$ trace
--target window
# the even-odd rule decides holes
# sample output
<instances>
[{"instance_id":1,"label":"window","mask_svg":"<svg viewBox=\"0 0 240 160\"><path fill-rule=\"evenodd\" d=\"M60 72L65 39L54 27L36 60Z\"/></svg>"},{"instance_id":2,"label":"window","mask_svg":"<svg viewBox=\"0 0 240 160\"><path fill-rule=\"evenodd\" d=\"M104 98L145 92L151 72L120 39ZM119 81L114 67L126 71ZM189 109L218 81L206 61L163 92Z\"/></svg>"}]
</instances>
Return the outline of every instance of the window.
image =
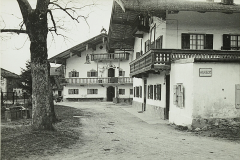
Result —
<instances>
[{"instance_id":1,"label":"window","mask_svg":"<svg viewBox=\"0 0 240 160\"><path fill-rule=\"evenodd\" d=\"M133 89L130 89L130 95L133 95Z\"/></svg>"},{"instance_id":2,"label":"window","mask_svg":"<svg viewBox=\"0 0 240 160\"><path fill-rule=\"evenodd\" d=\"M182 36L182 49L199 49L197 50L206 49L213 49L213 35L211 34L187 34L183 33Z\"/></svg>"},{"instance_id":3,"label":"window","mask_svg":"<svg viewBox=\"0 0 240 160\"><path fill-rule=\"evenodd\" d=\"M154 49L155 47L155 36L156 26L154 26L151 30L150 40L151 42L151 49Z\"/></svg>"},{"instance_id":4,"label":"window","mask_svg":"<svg viewBox=\"0 0 240 160\"><path fill-rule=\"evenodd\" d=\"M139 90L140 94L141 95L139 95L141 99L142 97L142 86L140 86L140 92Z\"/></svg>"},{"instance_id":5,"label":"window","mask_svg":"<svg viewBox=\"0 0 240 160\"><path fill-rule=\"evenodd\" d=\"M75 71L71 71L70 73L69 71L69 77L79 77L79 72Z\"/></svg>"},{"instance_id":6,"label":"window","mask_svg":"<svg viewBox=\"0 0 240 160\"><path fill-rule=\"evenodd\" d=\"M79 94L79 89L68 89L68 94Z\"/></svg>"},{"instance_id":7,"label":"window","mask_svg":"<svg viewBox=\"0 0 240 160\"><path fill-rule=\"evenodd\" d=\"M139 97L139 87L136 87L136 97Z\"/></svg>"},{"instance_id":8,"label":"window","mask_svg":"<svg viewBox=\"0 0 240 160\"><path fill-rule=\"evenodd\" d=\"M98 89L87 89L87 94L98 94Z\"/></svg>"},{"instance_id":9,"label":"window","mask_svg":"<svg viewBox=\"0 0 240 160\"><path fill-rule=\"evenodd\" d=\"M162 49L162 42L163 36L161 36L157 38L156 43L156 49Z\"/></svg>"},{"instance_id":10,"label":"window","mask_svg":"<svg viewBox=\"0 0 240 160\"><path fill-rule=\"evenodd\" d=\"M148 99L153 99L153 85L149 85L148 88Z\"/></svg>"},{"instance_id":11,"label":"window","mask_svg":"<svg viewBox=\"0 0 240 160\"><path fill-rule=\"evenodd\" d=\"M97 71L95 70L91 70L87 72L87 77L98 77Z\"/></svg>"},{"instance_id":12,"label":"window","mask_svg":"<svg viewBox=\"0 0 240 160\"><path fill-rule=\"evenodd\" d=\"M161 84L156 84L158 85L154 85L154 100L161 100Z\"/></svg>"},{"instance_id":13,"label":"window","mask_svg":"<svg viewBox=\"0 0 240 160\"><path fill-rule=\"evenodd\" d=\"M119 89L119 95L125 95L125 89Z\"/></svg>"},{"instance_id":14,"label":"window","mask_svg":"<svg viewBox=\"0 0 240 160\"><path fill-rule=\"evenodd\" d=\"M224 34L223 37L223 45L222 49L225 50L240 50L240 35L234 35Z\"/></svg>"},{"instance_id":15,"label":"window","mask_svg":"<svg viewBox=\"0 0 240 160\"><path fill-rule=\"evenodd\" d=\"M145 53L150 50L150 40L147 40L145 43Z\"/></svg>"},{"instance_id":16,"label":"window","mask_svg":"<svg viewBox=\"0 0 240 160\"><path fill-rule=\"evenodd\" d=\"M136 97L136 87L134 87L134 97Z\"/></svg>"},{"instance_id":17,"label":"window","mask_svg":"<svg viewBox=\"0 0 240 160\"><path fill-rule=\"evenodd\" d=\"M174 85L173 88L173 94L174 92L173 99L173 103L177 106L181 108L184 107L184 88L182 84L176 84L178 85Z\"/></svg>"},{"instance_id":18,"label":"window","mask_svg":"<svg viewBox=\"0 0 240 160\"><path fill-rule=\"evenodd\" d=\"M119 74L119 76L125 76L125 71L121 71L120 69Z\"/></svg>"}]
</instances>

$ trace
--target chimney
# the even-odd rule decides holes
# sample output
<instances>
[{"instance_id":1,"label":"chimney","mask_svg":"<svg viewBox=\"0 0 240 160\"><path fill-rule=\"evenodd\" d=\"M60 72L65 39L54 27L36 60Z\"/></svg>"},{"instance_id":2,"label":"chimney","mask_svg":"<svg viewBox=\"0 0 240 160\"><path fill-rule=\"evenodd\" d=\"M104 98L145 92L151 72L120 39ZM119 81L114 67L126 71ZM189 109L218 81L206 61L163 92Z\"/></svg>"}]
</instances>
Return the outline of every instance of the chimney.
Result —
<instances>
[{"instance_id":1,"label":"chimney","mask_svg":"<svg viewBox=\"0 0 240 160\"><path fill-rule=\"evenodd\" d=\"M234 0L221 0L221 2L225 5L233 5L234 1L233 3Z\"/></svg>"}]
</instances>

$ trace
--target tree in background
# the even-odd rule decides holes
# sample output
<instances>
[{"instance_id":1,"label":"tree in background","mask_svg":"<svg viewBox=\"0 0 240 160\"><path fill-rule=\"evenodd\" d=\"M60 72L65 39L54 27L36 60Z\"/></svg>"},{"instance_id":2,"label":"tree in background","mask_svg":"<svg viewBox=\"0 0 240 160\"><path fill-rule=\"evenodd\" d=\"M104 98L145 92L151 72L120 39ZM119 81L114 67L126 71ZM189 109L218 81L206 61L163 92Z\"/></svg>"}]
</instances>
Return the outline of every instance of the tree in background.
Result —
<instances>
[{"instance_id":1,"label":"tree in background","mask_svg":"<svg viewBox=\"0 0 240 160\"><path fill-rule=\"evenodd\" d=\"M29 61L26 62L26 67L25 69L21 68L21 76L20 74L22 85L22 89L26 91L28 94L32 95L32 82L31 69L31 65Z\"/></svg>"},{"instance_id":2,"label":"tree in background","mask_svg":"<svg viewBox=\"0 0 240 160\"><path fill-rule=\"evenodd\" d=\"M67 5L64 7L61 6L58 0L53 0L52 2L49 0L37 0L36 9L32 9L31 5L29 4L28 0L17 0L22 14L23 19L23 23L26 29L24 30L22 29L23 25L21 25L21 30L11 29L1 29L1 32L9 32L24 33L28 34L30 41L30 45L31 63L32 89L32 105L33 103L32 127L33 129L44 130L52 130L54 129L52 124L56 121L56 117L54 111L54 107L52 89L50 81L50 65L47 59L48 58L47 41L47 36L49 31L54 31L57 35L57 26L52 13L52 10L61 10L65 12L72 20L78 21L79 18L84 18L86 21L86 17L77 14L76 9L82 9L83 7L78 8L76 7L67 7ZM48 16L52 22L52 27L48 27Z\"/></svg>"}]
</instances>

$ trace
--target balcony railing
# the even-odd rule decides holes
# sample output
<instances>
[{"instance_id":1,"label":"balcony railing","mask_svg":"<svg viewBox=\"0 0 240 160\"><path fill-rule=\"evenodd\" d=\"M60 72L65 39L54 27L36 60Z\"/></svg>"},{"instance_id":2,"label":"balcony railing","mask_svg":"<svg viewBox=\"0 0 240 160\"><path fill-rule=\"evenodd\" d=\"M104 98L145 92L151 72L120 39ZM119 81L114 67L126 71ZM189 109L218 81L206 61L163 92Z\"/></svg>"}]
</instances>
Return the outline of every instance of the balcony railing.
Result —
<instances>
[{"instance_id":1,"label":"balcony railing","mask_svg":"<svg viewBox=\"0 0 240 160\"><path fill-rule=\"evenodd\" d=\"M92 54L91 57L91 61L101 61L116 60L129 60L129 54L131 53L125 52L123 53L110 53L96 54Z\"/></svg>"},{"instance_id":2,"label":"balcony railing","mask_svg":"<svg viewBox=\"0 0 240 160\"><path fill-rule=\"evenodd\" d=\"M168 50L162 51L157 50L155 49L151 49L153 50L149 50L146 54L144 54L137 59L131 62L130 65L130 73L137 72L142 72L144 70L148 70L149 66L151 68L153 64L164 65L170 65L170 56L169 52L172 52Z\"/></svg>"},{"instance_id":3,"label":"balcony railing","mask_svg":"<svg viewBox=\"0 0 240 160\"><path fill-rule=\"evenodd\" d=\"M163 70L164 69L170 69L170 65L171 61L179 60L180 59L195 58L196 61L229 61L240 62L240 51L229 51L209 50L181 50L161 49L151 49L146 53L141 56L130 63L130 73L132 76L136 75L140 73L143 73L150 70L159 69Z\"/></svg>"},{"instance_id":4,"label":"balcony railing","mask_svg":"<svg viewBox=\"0 0 240 160\"><path fill-rule=\"evenodd\" d=\"M76 84L80 85L97 84L132 84L133 82L132 78L130 77L109 77L105 78L66 78L62 79L62 81L61 85L72 84L72 85Z\"/></svg>"}]
</instances>

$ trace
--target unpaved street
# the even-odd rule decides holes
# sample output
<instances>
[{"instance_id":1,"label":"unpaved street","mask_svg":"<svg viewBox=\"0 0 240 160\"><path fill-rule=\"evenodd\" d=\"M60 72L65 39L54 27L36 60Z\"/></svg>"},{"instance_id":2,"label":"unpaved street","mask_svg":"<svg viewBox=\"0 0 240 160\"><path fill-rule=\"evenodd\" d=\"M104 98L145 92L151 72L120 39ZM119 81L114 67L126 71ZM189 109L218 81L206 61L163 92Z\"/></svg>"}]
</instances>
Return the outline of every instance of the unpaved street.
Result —
<instances>
[{"instance_id":1,"label":"unpaved street","mask_svg":"<svg viewBox=\"0 0 240 160\"><path fill-rule=\"evenodd\" d=\"M78 117L83 125L78 129L83 132L83 136L79 142L70 148L62 150L61 152L53 156L34 157L30 157L30 159L50 159L55 160L59 159L74 160L110 160L114 159L123 160L132 160L136 159L149 160L171 159L190 160L196 159L197 160L201 159L206 160L206 159L227 160L239 159L240 155L240 144L228 141L214 139L209 137L198 137L186 132L178 131L168 125L166 121L162 121L158 124L150 124L128 112L132 111L131 106L102 102L70 102L72 103L62 102L61 105L72 106L83 110L86 116Z\"/></svg>"}]
</instances>

